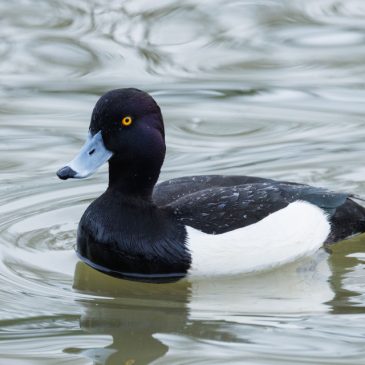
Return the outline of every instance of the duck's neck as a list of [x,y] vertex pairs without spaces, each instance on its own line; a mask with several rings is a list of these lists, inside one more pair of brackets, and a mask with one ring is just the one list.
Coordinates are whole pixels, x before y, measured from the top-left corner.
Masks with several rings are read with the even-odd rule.
[[160,171],[160,166],[148,165],[128,166],[120,162],[121,161],[111,159],[109,162],[109,185],[108,190],[116,191],[124,196],[139,200],[140,199],[146,201],[152,201],[152,195],[154,187],[158,179]]

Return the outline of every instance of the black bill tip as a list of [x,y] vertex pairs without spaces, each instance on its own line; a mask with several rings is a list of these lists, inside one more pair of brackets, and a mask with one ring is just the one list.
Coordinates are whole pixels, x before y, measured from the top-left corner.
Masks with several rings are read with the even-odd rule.
[[71,168],[68,166],[64,166],[66,167],[63,167],[57,171],[57,175],[60,179],[65,180],[69,178],[74,178],[77,173]]

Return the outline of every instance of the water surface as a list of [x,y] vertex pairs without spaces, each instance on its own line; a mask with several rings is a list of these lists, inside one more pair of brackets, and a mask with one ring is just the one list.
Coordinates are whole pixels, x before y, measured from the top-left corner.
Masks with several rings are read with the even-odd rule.
[[84,142],[93,105],[101,94],[112,88],[133,86],[149,91],[161,105],[166,125],[168,152],[161,179],[194,174],[243,174],[298,181],[365,196],[364,142],[365,138],[365,2],[360,0],[181,1],[15,0],[0,4],[0,364],[109,364],[137,365],[144,364],[365,364],[365,238],[361,237],[334,246],[331,253],[322,251],[313,257],[269,273],[216,280],[183,281],[164,285],[134,283],[107,277],[77,262],[73,249],[78,221],[86,206],[106,188],[106,168],[88,180],[60,182],[54,172],[73,156]]

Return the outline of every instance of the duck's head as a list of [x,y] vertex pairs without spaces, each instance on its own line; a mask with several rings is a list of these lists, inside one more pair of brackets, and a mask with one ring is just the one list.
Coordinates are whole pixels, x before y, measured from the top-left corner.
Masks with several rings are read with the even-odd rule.
[[81,179],[89,176],[95,172],[100,166],[109,160],[109,187],[118,189],[128,194],[150,195],[159,175],[165,154],[164,127],[160,108],[150,95],[140,90],[129,88],[109,91],[98,100],[93,111],[87,140],[76,157],[56,173],[60,179],[76,178]]

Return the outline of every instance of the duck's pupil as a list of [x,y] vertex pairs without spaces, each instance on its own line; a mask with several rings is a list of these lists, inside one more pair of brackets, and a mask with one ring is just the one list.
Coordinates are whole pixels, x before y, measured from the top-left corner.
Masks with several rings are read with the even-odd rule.
[[95,149],[93,149],[89,151],[89,155],[92,155],[95,151]]

